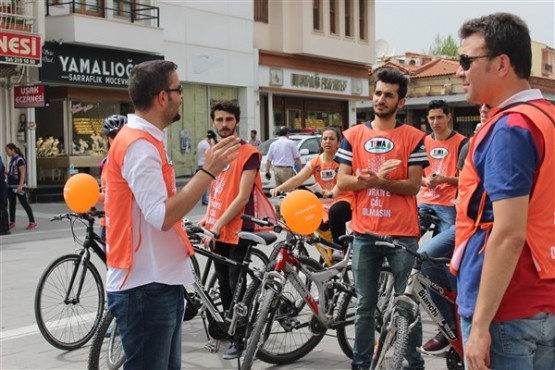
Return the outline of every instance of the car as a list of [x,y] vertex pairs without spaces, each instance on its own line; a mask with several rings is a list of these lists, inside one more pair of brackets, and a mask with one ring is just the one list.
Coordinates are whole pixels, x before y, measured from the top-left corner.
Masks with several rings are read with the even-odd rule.
[[[301,162],[303,166],[311,160],[320,154],[321,135],[305,134],[290,134],[288,138],[296,142],[299,153]],[[273,167],[270,168],[271,177],[269,181],[266,177],[266,157],[271,144],[279,138],[276,137],[262,142],[258,148],[263,156],[262,159],[260,173],[263,191],[267,194],[269,194],[269,190],[276,187]],[[314,177],[312,176],[302,184],[308,186],[315,183]],[[300,169],[294,168],[297,172]]]

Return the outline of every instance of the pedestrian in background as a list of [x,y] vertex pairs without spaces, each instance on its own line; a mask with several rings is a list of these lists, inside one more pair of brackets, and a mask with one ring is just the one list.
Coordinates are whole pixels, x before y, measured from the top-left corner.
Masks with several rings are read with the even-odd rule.
[[10,220],[9,227],[11,229],[15,228],[16,214],[16,199],[18,199],[27,214],[29,222],[25,230],[32,230],[38,227],[34,217],[32,209],[28,202],[26,194],[26,177],[27,169],[26,162],[20,149],[13,143],[9,143],[6,147],[6,152],[9,157],[11,157],[9,167],[7,180],[9,189],[8,193],[9,209],[9,216]]
[[531,38],[526,23],[516,15],[505,13],[497,13],[466,21],[458,32],[462,40],[457,75],[461,79],[468,103],[491,105],[488,120],[471,139],[469,150],[459,181],[459,199],[457,206],[455,250],[450,265],[451,271],[457,274],[458,290],[457,302],[461,321],[466,368],[470,370],[495,369],[553,369],[555,362],[555,260],[553,254],[555,243],[555,226],[552,218],[555,213],[554,179],[555,157],[555,111],[553,105],[544,99],[539,90],[530,88],[529,80],[532,66]]
[[[207,134],[204,139],[199,142],[197,146],[198,165],[197,172],[204,166],[206,155],[206,151],[217,142],[216,134],[212,130],[208,130]],[[209,201],[209,189],[207,188],[202,197],[202,205],[208,205]]]
[[194,281],[190,258],[194,251],[182,226],[182,218],[193,209],[205,190],[218,173],[237,157],[238,141],[234,138],[223,140],[207,151],[204,167],[194,175],[184,188],[176,192],[174,170],[164,146],[164,129],[180,119],[179,113],[182,102],[182,88],[175,63],[165,60],[153,60],[136,65],[130,70],[127,88],[136,113],[128,115],[128,123],[122,128],[113,142],[105,169],[107,182],[105,203],[107,235],[107,271],[106,284],[108,307],[116,318],[126,359],[124,369],[181,369],[181,330],[184,312],[184,285]]
[[258,147],[261,143],[262,142],[258,139],[257,138],[257,131],[253,129],[253,130],[250,131],[250,137],[249,144],[254,145],[252,146]]
[[5,167],[2,159],[0,157],[0,235],[5,235],[10,234],[9,223],[9,217],[7,209],[8,205],[8,189],[6,181],[5,171]]
[[266,177],[269,181],[271,177],[270,168],[273,164],[276,187],[278,187],[290,178],[295,175],[294,166],[297,165],[299,172],[302,168],[302,164],[300,160],[300,155],[296,143],[288,138],[289,129],[286,127],[280,127],[278,134],[279,138],[270,145],[266,159]]

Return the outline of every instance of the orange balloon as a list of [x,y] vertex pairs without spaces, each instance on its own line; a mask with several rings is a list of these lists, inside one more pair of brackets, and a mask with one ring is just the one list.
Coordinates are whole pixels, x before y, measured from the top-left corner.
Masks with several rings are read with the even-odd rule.
[[313,193],[307,190],[295,190],[287,195],[283,200],[280,207],[280,212],[287,226],[294,232],[303,235],[310,235],[318,228],[322,220],[322,207],[321,203]]
[[99,194],[99,186],[97,180],[91,175],[83,173],[79,173],[72,176],[66,181],[63,191],[66,204],[74,213],[83,213],[87,211],[96,204]]

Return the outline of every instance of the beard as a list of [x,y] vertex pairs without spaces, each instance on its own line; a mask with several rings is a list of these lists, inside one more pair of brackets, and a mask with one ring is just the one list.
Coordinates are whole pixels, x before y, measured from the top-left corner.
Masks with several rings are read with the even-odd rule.
[[378,118],[385,119],[390,118],[395,115],[398,107],[398,104],[395,105],[395,106],[388,110],[380,111],[382,112],[375,111],[375,116],[380,117]]
[[181,118],[181,116],[179,112],[177,112],[173,117],[171,123],[173,123],[179,121]]

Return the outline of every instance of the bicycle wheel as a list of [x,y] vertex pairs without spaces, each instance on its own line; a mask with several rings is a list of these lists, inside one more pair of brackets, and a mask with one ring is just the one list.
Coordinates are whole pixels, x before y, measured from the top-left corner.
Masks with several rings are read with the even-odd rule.
[[[245,286],[246,288],[250,285],[252,281],[256,280],[260,281],[260,279],[265,271],[269,263],[269,259],[264,252],[258,249],[252,248],[251,251],[251,262],[247,271]],[[219,284],[217,284],[217,278],[215,273],[212,274],[206,287],[206,289],[213,301],[214,305],[218,310],[223,312],[225,310],[221,307],[221,302],[219,290]]]
[[[288,279],[282,291],[279,301],[274,310],[272,321],[268,324],[263,343],[258,350],[257,355],[260,360],[268,363],[280,365],[291,363],[303,357],[316,347],[323,338],[326,329],[321,327],[310,308],[299,294],[289,279]],[[321,299],[328,300],[328,297],[319,297],[315,284],[311,284],[309,277],[304,275],[298,270],[302,282],[308,282],[306,286],[317,303]],[[323,268],[318,262],[310,258],[298,256],[298,261],[310,271],[319,271]],[[313,333],[314,329],[318,329],[319,333]]]
[[390,329],[386,325],[380,334],[380,339],[378,343],[374,357],[376,361],[373,360],[372,369],[395,370],[401,370],[403,367],[403,360],[405,356],[407,347],[409,332],[408,318],[395,313],[392,319],[392,324]]
[[260,307],[260,310],[257,315],[256,322],[253,327],[252,333],[249,337],[244,357],[241,364],[241,370],[250,370],[254,359],[254,357],[263,340],[262,333],[268,325],[271,325],[272,317],[275,306],[273,310],[272,307],[273,302],[276,307],[279,302],[274,302],[274,297],[277,293],[272,289],[267,289],[265,292],[264,299]]
[[[100,322],[103,313],[105,300],[104,286],[98,271],[90,260],[83,268],[81,264],[81,256],[76,254],[61,256],[48,266],[40,278],[35,295],[35,317],[40,331],[44,338],[54,347],[64,350],[73,350],[79,348],[89,341],[92,337]],[[78,296],[80,280],[84,280]]]
[[89,353],[88,366],[88,370],[99,370],[104,369],[115,370],[121,368],[125,361],[125,355],[123,349],[118,327],[114,315],[109,311],[107,311],[96,333]]
[[355,336],[354,326],[355,318],[356,295],[351,293],[344,293],[341,302],[340,300],[336,321],[338,325],[336,329],[338,343],[341,349],[346,356],[351,359],[353,358],[353,348]]

